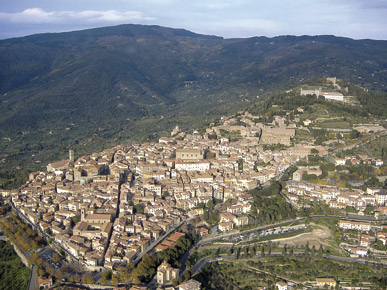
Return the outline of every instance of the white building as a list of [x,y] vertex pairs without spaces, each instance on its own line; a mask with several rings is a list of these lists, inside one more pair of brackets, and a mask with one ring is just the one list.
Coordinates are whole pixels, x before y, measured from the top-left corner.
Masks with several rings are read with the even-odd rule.
[[333,92],[325,92],[324,94],[323,92],[323,97],[324,95],[325,99],[332,100],[340,101],[344,101],[344,97],[341,93]]
[[288,288],[287,283],[283,282],[284,281],[280,281],[276,283],[276,289],[281,290],[287,290]]
[[176,170],[195,171],[206,171],[210,169],[210,162],[204,160],[200,161],[196,161],[186,162],[179,160],[175,162],[175,168]]

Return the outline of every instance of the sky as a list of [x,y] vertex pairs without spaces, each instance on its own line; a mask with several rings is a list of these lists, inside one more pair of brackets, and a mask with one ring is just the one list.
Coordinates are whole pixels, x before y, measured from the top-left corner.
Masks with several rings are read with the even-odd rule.
[[47,32],[61,32],[78,30],[122,24],[144,24],[186,29],[196,33],[221,36],[227,38],[260,36],[299,35],[332,35],[348,37],[356,39],[370,39],[387,40],[387,0],[0,0],[0,39],[16,37]]

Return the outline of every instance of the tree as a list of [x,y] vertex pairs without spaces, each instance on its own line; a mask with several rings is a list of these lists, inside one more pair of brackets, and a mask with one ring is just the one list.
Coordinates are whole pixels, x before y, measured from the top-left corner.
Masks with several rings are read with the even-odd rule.
[[367,205],[365,211],[366,214],[371,214],[376,208],[376,207],[371,205]]
[[319,257],[321,257],[323,254],[323,247],[320,243],[320,246],[318,252]]
[[144,208],[143,204],[136,204],[135,208],[135,212],[139,214],[143,214],[144,212]]
[[358,131],[354,129],[351,131],[351,139],[357,139],[361,137],[361,133]]
[[44,269],[40,267],[38,269],[38,275],[40,276],[44,276],[46,273],[45,269]]
[[384,146],[382,149],[382,154],[381,157],[382,155],[382,160],[386,162],[387,162],[387,146]]
[[289,256],[294,256],[294,252],[293,249],[290,249]]
[[101,277],[105,278],[106,280],[110,280],[112,277],[112,273],[110,271],[106,270],[105,270],[101,273]]
[[38,253],[37,252],[33,252],[32,256],[32,260],[34,263],[38,263],[37,262],[40,257]]
[[88,274],[84,275],[83,275],[82,279],[82,283],[87,284],[93,284],[94,282],[94,278]]
[[58,253],[54,253],[53,258],[52,256],[52,261],[56,264],[60,262],[61,261],[61,257]]
[[280,193],[282,188],[281,183],[277,182],[278,181],[273,181],[271,184],[271,194],[273,195],[278,194]]
[[305,251],[305,253],[308,253],[310,251],[309,244],[309,240],[306,244]]
[[313,148],[311,150],[312,155],[313,154],[318,154],[319,152],[317,149]]
[[133,277],[132,280],[133,284],[137,285],[141,284],[141,279],[140,281],[139,277]]
[[116,273],[112,275],[112,284],[116,286],[118,285],[120,281],[120,277],[118,273]]
[[211,209],[214,207],[214,203],[213,200],[211,200],[207,202],[207,207]]
[[76,216],[71,217],[71,226],[73,226],[78,223],[81,219],[80,215],[76,215]]
[[63,278],[63,274],[60,270],[58,270],[56,271],[55,272],[54,276],[57,280],[61,280]]
[[191,277],[191,273],[190,272],[186,270],[183,275],[185,280],[189,280]]
[[162,198],[164,199],[170,195],[171,194],[167,191],[164,191],[162,194]]

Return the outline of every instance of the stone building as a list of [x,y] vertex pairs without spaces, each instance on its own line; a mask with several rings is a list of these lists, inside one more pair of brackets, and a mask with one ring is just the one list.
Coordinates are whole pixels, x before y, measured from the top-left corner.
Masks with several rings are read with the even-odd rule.
[[171,267],[171,265],[166,262],[163,262],[157,269],[157,283],[160,284],[167,284],[171,282],[174,279],[178,278],[179,274],[179,269]]

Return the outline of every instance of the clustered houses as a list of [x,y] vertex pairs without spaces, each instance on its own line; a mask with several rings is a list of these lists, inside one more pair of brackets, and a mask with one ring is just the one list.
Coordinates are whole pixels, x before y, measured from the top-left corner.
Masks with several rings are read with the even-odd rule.
[[379,206],[379,212],[384,212],[384,206],[386,202],[385,198],[387,197],[387,191],[379,189],[374,191],[371,189],[365,191],[358,189],[351,190],[344,188],[339,188],[335,186],[323,185],[309,182],[290,181],[286,182],[287,196],[291,201],[297,204],[303,201],[321,201],[327,203],[332,208],[340,208],[344,209],[348,206],[354,207],[360,211],[363,211],[367,205]]
[[344,230],[355,230],[361,233],[362,233],[359,240],[360,240],[360,245],[356,246],[346,245],[344,247],[347,251],[354,255],[361,257],[367,256],[370,239],[369,233],[372,227],[371,228],[371,223],[367,222],[350,221],[344,220],[340,220],[338,224],[338,227]]
[[345,166],[348,162],[352,165],[367,164],[374,164],[374,165],[379,167],[384,165],[384,164],[383,160],[379,159],[375,159],[377,160],[371,158],[367,155],[363,154],[360,154],[358,159],[356,156],[347,156],[344,158],[334,158],[334,161],[336,166],[341,165]]
[[[372,251],[374,250],[370,246],[371,242],[380,241],[384,245],[386,245],[386,234],[383,232],[387,227],[386,225],[379,226],[373,225],[369,222],[365,222],[345,220],[339,220],[338,227],[343,230],[356,230],[359,234],[359,245],[355,246],[350,245],[346,244],[343,244],[343,247],[352,254],[358,256],[363,257],[368,255],[370,249]],[[372,236],[369,234],[372,233]]]
[[[244,192],[271,179],[297,161],[310,153],[311,147],[299,146],[280,151],[265,150],[259,143],[261,134],[268,130],[271,142],[281,143],[285,134],[290,139],[294,134],[293,129],[287,128],[281,118],[275,120],[280,129],[276,130],[253,122],[256,117],[246,113],[238,119],[233,118],[225,120],[222,126],[208,128],[205,134],[194,134],[180,133],[174,137],[160,138],[159,143],[148,143],[126,146],[117,146],[99,153],[81,157],[74,162],[71,153],[69,160],[52,163],[47,166],[47,172],[36,172],[31,174],[27,183],[16,193],[12,194],[12,203],[33,223],[39,225],[41,230],[52,236],[53,240],[84,265],[113,267],[117,264],[131,262],[150,245],[187,218],[203,214],[203,209],[197,205],[206,204],[215,198],[224,201],[232,198],[237,202],[228,207],[219,226],[221,230],[227,230],[248,224],[248,214],[251,209],[252,197]],[[238,142],[232,142],[223,135],[224,130],[237,130],[242,137]],[[236,121],[243,123],[247,126],[233,126]],[[257,160],[260,164],[267,163],[266,166],[257,166]],[[280,136],[274,141],[277,132]],[[216,138],[209,138],[215,134]]]

